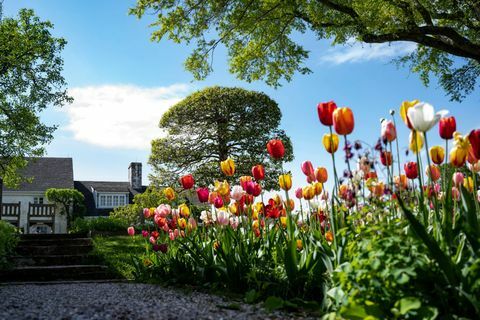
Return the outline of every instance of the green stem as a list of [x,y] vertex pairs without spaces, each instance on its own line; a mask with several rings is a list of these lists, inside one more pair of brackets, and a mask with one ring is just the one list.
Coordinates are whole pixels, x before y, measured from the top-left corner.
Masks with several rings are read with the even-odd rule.
[[420,159],[419,154],[420,150],[418,148],[417,134],[419,134],[414,129],[413,133],[414,145],[415,143],[416,156],[417,164],[418,176],[420,187],[420,203],[419,203],[421,211],[423,214],[424,225],[427,226],[428,224],[428,217],[427,212],[425,207],[424,198],[423,185],[422,176],[423,172],[421,170]]

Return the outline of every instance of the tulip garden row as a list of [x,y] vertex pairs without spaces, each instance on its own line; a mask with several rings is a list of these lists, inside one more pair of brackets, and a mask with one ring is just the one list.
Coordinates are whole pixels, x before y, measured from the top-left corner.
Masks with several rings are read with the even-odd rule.
[[[348,136],[354,130],[354,115],[350,108],[338,108],[334,102],[320,103],[318,107],[319,120],[328,130],[323,139],[324,148],[331,156],[333,173],[322,167],[315,169],[309,160],[302,164],[302,172],[307,176],[307,186],[293,191],[291,174],[286,172],[277,177],[281,192],[267,201],[262,190],[262,182],[266,173],[261,164],[252,167],[252,176],[242,176],[235,186],[226,181],[212,181],[212,186],[197,186],[196,193],[202,209],[197,215],[182,199],[182,193],[195,188],[194,176],[188,174],[180,178],[181,189],[165,188],[164,194],[168,201],[155,208],[144,208],[144,216],[149,227],[141,232],[146,248],[145,254],[137,258],[137,275],[140,280],[166,280],[195,285],[204,285],[243,293],[249,303],[264,300],[268,307],[303,308],[310,306],[330,318],[341,317],[350,319],[401,318],[421,319],[450,318],[480,318],[480,242],[478,173],[480,169],[480,128],[464,135],[456,131],[455,117],[446,117],[446,111],[435,112],[431,105],[417,101],[405,101],[400,108],[401,119],[410,130],[409,147],[416,156],[416,161],[401,163],[394,110],[390,112],[391,120],[383,120],[381,127],[381,141],[376,147],[376,153],[363,152],[353,170],[350,162]],[[341,135],[345,138],[345,149],[348,168],[344,177],[339,177],[335,163]],[[267,151],[274,160],[281,162],[285,151],[281,140],[268,141]],[[437,145],[429,149],[427,136],[438,123],[440,137],[446,140],[446,148]],[[235,161],[230,158],[220,163],[220,172],[229,178],[235,174]],[[377,176],[376,158],[387,171],[387,178],[384,182]],[[332,179],[333,190],[325,190],[324,183]],[[426,150],[426,162],[420,156],[421,150]],[[451,139],[453,144],[448,152],[448,143]],[[133,235],[135,231],[131,227],[128,234]],[[293,197],[298,198],[296,209]]]

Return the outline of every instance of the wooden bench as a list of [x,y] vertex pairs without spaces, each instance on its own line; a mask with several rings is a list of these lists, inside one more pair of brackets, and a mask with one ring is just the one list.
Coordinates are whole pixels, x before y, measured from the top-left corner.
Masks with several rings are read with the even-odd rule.
[[30,229],[31,225],[36,224],[43,224],[48,225],[52,228],[52,233],[54,233],[55,219],[55,214],[56,204],[35,204],[29,203],[29,206],[27,220],[27,233],[30,233]]
[[8,222],[18,228],[20,227],[20,218],[21,206],[21,202],[17,202],[19,203],[2,203],[1,209],[0,212],[0,219]]

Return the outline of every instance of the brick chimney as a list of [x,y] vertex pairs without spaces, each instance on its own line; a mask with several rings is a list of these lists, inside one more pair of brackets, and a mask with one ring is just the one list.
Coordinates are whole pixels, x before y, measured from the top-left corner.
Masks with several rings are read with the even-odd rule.
[[142,163],[138,162],[131,162],[128,168],[129,176],[129,180],[130,186],[132,189],[139,190],[142,188]]

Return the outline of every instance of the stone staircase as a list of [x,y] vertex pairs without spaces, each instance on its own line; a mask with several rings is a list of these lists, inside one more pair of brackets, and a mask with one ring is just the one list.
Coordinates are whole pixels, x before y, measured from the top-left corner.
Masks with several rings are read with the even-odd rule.
[[16,255],[11,258],[14,266],[11,270],[0,272],[0,282],[40,282],[63,281],[109,281],[114,280],[117,278],[109,272],[107,267],[98,263],[91,253],[93,246],[92,239],[84,235],[58,234],[27,234],[21,236],[16,251]]

